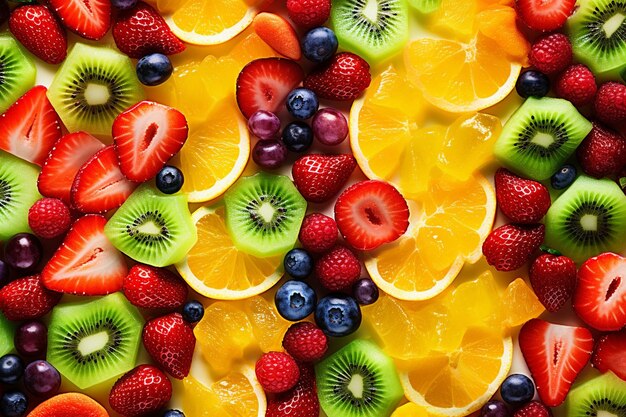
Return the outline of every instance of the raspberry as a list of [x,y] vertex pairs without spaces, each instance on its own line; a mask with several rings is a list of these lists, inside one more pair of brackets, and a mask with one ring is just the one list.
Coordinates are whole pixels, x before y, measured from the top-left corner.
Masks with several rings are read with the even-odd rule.
[[314,27],[321,26],[327,21],[330,15],[331,5],[331,0],[287,0],[286,5],[290,19],[298,26],[304,29],[309,29]]
[[352,251],[343,246],[337,246],[319,259],[315,266],[315,270],[318,278],[323,287],[331,291],[341,291],[349,289],[360,278],[361,269],[361,265],[359,261]]
[[581,143],[576,152],[578,160],[586,174],[597,178],[616,175],[620,172],[626,163],[626,139],[617,132],[611,129],[603,127],[595,122],[593,128],[587,136]]
[[527,404],[515,412],[514,417],[552,417],[552,414],[549,408],[537,401],[532,401]]
[[532,45],[529,55],[530,64],[540,71],[546,74],[554,74],[562,71],[570,65],[572,61],[572,47],[568,37],[559,33],[549,35],[540,39]]
[[315,253],[320,253],[331,249],[336,244],[338,233],[338,228],[335,220],[325,215],[318,213],[312,213],[305,217],[300,230],[299,239],[303,247],[310,252]]
[[29,210],[28,215],[28,223],[34,234],[42,238],[53,238],[64,234],[69,228],[71,224],[71,217],[69,209],[61,200],[54,198],[42,198],[34,203]]
[[292,357],[285,353],[281,352],[269,352],[262,355],[256,363],[255,370],[258,381],[266,392],[271,393],[279,393],[284,392],[294,387],[300,378],[300,371],[296,362]]
[[288,353],[296,360],[306,362],[312,362],[321,359],[327,350],[328,346],[328,341],[326,336],[322,330],[314,324],[309,322],[299,322],[291,326],[284,335],[283,342],[283,346]]
[[595,78],[592,72],[585,65],[577,64],[569,67],[558,77],[555,88],[557,96],[568,100],[576,106],[582,106],[591,103],[595,96],[597,89]]
[[599,87],[595,99],[594,105],[597,119],[606,123],[616,123],[626,121],[626,85],[616,82],[607,82]]

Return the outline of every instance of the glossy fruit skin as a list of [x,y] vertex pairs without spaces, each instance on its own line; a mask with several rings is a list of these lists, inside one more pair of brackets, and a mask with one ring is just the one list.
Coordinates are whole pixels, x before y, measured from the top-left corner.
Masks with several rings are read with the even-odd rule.
[[616,82],[606,82],[599,87],[594,102],[594,106],[596,114],[596,117],[599,121],[610,124],[618,123],[626,121],[626,85]]
[[568,187],[573,183],[577,176],[577,170],[573,165],[569,165],[565,165],[551,177],[551,184],[554,189],[558,190],[562,190]]
[[626,139],[618,132],[595,123],[592,129],[579,146],[576,151],[576,156],[585,173],[596,178],[600,178],[617,175],[623,168],[626,164]]
[[369,85],[371,81],[370,66],[364,59],[357,55],[349,52],[343,52],[333,56],[325,66],[310,73],[304,80],[304,87],[313,90],[319,98],[341,101],[351,101],[357,99]]
[[517,223],[523,223],[527,224],[539,222],[546,214],[551,204],[551,199],[548,189],[542,184],[536,181],[522,178],[503,168],[499,168],[496,172],[494,180],[495,184],[497,204],[500,209],[508,218]]
[[299,192],[307,201],[317,203],[322,203],[332,198],[342,189],[354,170],[357,164],[355,158],[350,154],[332,155],[310,154],[302,157],[297,160],[292,167],[292,174],[294,182]]
[[199,301],[195,300],[191,300],[186,303],[183,307],[182,313],[183,319],[189,323],[196,323],[200,321],[204,315],[204,306]]
[[157,173],[156,179],[156,185],[159,190],[165,194],[173,194],[177,192],[181,189],[184,182],[184,177],[182,171],[176,167],[167,165]]
[[322,63],[327,61],[336,53],[338,46],[338,40],[334,32],[326,27],[322,26],[310,30],[302,38],[301,44],[303,55],[309,60],[316,63]]
[[111,0],[111,2],[112,6],[119,10],[127,10],[133,8],[138,2],[138,0]]
[[306,250],[312,253],[321,253],[331,249],[336,244],[339,230],[334,219],[323,214],[319,213],[312,213],[304,217],[299,234],[299,241]]
[[191,325],[183,319],[182,315],[178,313],[170,313],[170,314],[152,319],[146,322],[142,334],[142,339],[145,349],[157,364],[175,378],[181,380],[189,374],[196,341]]
[[504,402],[513,406],[520,406],[530,401],[534,395],[535,387],[532,380],[524,374],[511,374],[503,382],[500,388],[500,393]]
[[314,362],[320,360],[324,355],[328,348],[328,341],[327,337],[321,329],[313,323],[307,322],[300,322],[292,325],[287,331],[284,336],[282,344],[286,351],[296,360],[304,362]]
[[541,38],[532,45],[529,55],[530,64],[538,70],[546,74],[555,74],[563,71],[571,64],[573,55],[571,43],[566,35],[559,33],[554,33]]
[[282,352],[269,352],[262,355],[256,363],[255,370],[258,381],[266,392],[275,394],[287,391],[296,385],[300,377],[300,372],[296,362],[289,354]]
[[17,383],[22,377],[24,373],[24,369],[25,365],[23,361],[19,356],[12,354],[8,354],[0,357],[0,383],[9,385],[13,385]]
[[539,300],[549,312],[555,312],[560,310],[571,297],[574,291],[577,279],[576,277],[577,271],[576,264],[569,258],[565,256],[557,256],[550,254],[542,254],[532,263],[529,274],[530,281],[533,289]]
[[66,204],[59,199],[53,198],[42,198],[34,203],[30,208],[28,214],[28,219],[29,225],[35,235],[45,239],[50,239],[61,235],[68,231],[71,225],[71,216],[70,211]]
[[510,417],[510,413],[505,403],[501,401],[497,400],[491,400],[482,407],[480,417]]
[[362,268],[359,260],[352,250],[342,245],[338,245],[318,259],[315,265],[315,273],[321,285],[326,289],[333,291],[344,291],[350,289],[360,277]]
[[21,233],[14,236],[6,242],[4,247],[5,261],[9,266],[15,269],[28,271],[36,267],[41,259],[43,248],[38,238],[30,233]]
[[315,320],[317,324],[327,335],[335,337],[342,337],[353,333],[359,328],[362,318],[360,307],[354,298],[340,293],[333,293],[321,299],[316,308],[315,313]]
[[286,5],[289,17],[299,28],[308,29],[317,26],[321,26],[327,21],[330,16],[331,6],[331,0],[287,0]]
[[528,260],[533,252],[538,249],[543,242],[545,237],[545,226],[542,224],[533,224],[529,225],[517,224],[506,224],[492,231],[484,242],[482,248],[483,253],[488,263],[500,271],[511,271],[521,268]]
[[50,64],[59,64],[66,58],[67,52],[67,40],[65,31],[51,11],[46,7],[42,5],[37,5],[29,4],[15,9],[11,14],[9,25],[11,32],[22,45],[37,57]]
[[17,279],[4,286],[0,292],[0,309],[9,320],[16,321],[35,319],[43,316],[49,312],[60,300],[62,294],[51,291],[43,286],[40,275],[34,275]]
[[138,61],[136,67],[136,72],[138,80],[143,84],[147,86],[154,86],[159,85],[166,81],[171,75],[173,71],[172,63],[166,55],[159,53],[153,53],[142,57]]
[[159,268],[142,264],[135,264],[129,271],[123,282],[123,291],[127,299],[134,305],[141,308],[172,310],[180,308],[184,304],[188,294],[188,287],[184,281],[174,273],[164,268]]
[[116,381],[111,390],[109,396],[109,403],[115,411],[128,417],[137,417],[151,415],[165,406],[170,400],[172,393],[172,385],[165,373],[155,366],[149,365],[140,365],[135,368],[124,375]]
[[303,279],[309,276],[313,270],[313,259],[307,251],[303,249],[296,248],[289,251],[285,256],[283,261],[285,272],[295,279]]
[[47,327],[41,321],[31,321],[21,324],[16,330],[14,340],[14,346],[19,354],[26,357],[42,358],[46,356],[47,342]]
[[248,121],[248,129],[252,134],[260,139],[265,140],[275,138],[280,131],[281,123],[279,117],[275,114],[271,112],[263,110],[259,110],[251,115]]
[[349,131],[347,120],[343,113],[333,108],[323,108],[317,112],[313,118],[312,123],[313,134],[321,144],[329,146],[335,146],[340,144],[347,138]]
[[369,305],[374,303],[378,300],[379,296],[379,290],[375,283],[369,278],[364,278],[357,280],[353,287],[353,295],[356,301],[361,305]]
[[514,413],[514,417],[552,417],[552,414],[549,408],[548,409],[545,405],[538,401],[532,401],[519,409]]
[[182,411],[178,410],[166,410],[162,417],[185,417],[185,415]]
[[24,372],[24,384],[27,390],[32,394],[39,397],[46,398],[53,396],[58,392],[61,384],[61,376],[56,368],[55,368],[45,360],[37,360],[27,365]]
[[538,98],[546,96],[550,89],[550,80],[546,75],[538,71],[533,70],[529,70],[521,73],[516,83],[516,90],[519,96],[526,98],[533,96]]
[[626,330],[607,334],[601,337],[597,342],[594,349],[592,360],[592,366],[603,373],[610,371],[622,379],[626,380]]
[[9,267],[4,261],[0,260],[0,289],[2,289],[9,281],[10,276],[8,275],[10,274]]
[[319,103],[317,96],[312,90],[305,88],[296,88],[289,93],[286,100],[286,107],[289,113],[295,118],[301,120],[305,120],[311,118],[318,111]]
[[314,136],[311,127],[306,123],[299,121],[294,121],[296,122],[289,123],[282,132],[282,142],[289,151],[299,153],[306,152],[312,145]]
[[313,368],[307,364],[299,364],[300,372],[300,378],[295,387],[284,393],[268,397],[267,411],[265,417],[319,417],[320,413],[320,406],[317,394],[315,376]]
[[21,392],[17,391],[10,391],[4,393],[0,399],[0,413],[5,417],[20,417],[24,416],[28,407],[28,400],[25,394]]
[[275,169],[281,166],[287,156],[287,149],[282,142],[274,139],[268,140],[261,140],[256,143],[252,151],[252,157],[255,163],[259,165],[260,167],[268,169]]
[[543,1],[545,0],[518,0],[516,3],[518,16],[529,28],[540,31],[552,31],[558,29],[563,26],[567,19],[573,12],[576,4],[576,0]]
[[290,321],[299,321],[310,315],[314,311],[317,301],[317,296],[314,290],[307,284],[301,281],[292,280],[284,283],[278,290],[275,295],[275,303],[278,313],[284,318]]

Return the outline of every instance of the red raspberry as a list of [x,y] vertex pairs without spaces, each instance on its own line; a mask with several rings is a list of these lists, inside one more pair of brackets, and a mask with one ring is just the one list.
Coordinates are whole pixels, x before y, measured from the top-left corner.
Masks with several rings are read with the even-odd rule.
[[331,7],[331,0],[287,0],[286,5],[290,19],[298,26],[304,29],[309,29],[314,27],[321,26],[327,21],[330,15]]
[[359,261],[352,251],[343,246],[337,246],[319,259],[315,266],[315,270],[318,278],[323,287],[331,291],[342,291],[351,288],[354,283],[360,278],[361,270],[361,265]]
[[53,238],[61,235],[68,231],[71,224],[71,215],[68,207],[60,199],[52,198],[42,198],[34,203],[29,210],[28,215],[28,223],[34,234],[42,238]]
[[597,89],[595,78],[592,72],[585,65],[577,64],[569,67],[559,76],[556,82],[555,90],[557,96],[570,101],[576,106],[582,106],[591,103],[595,96]]
[[584,172],[589,175],[598,178],[616,175],[621,171],[626,163],[626,139],[616,131],[603,127],[595,122],[593,128],[587,136],[581,143],[578,148],[576,154]]
[[560,33],[556,33],[544,37],[540,39],[532,45],[529,55],[530,64],[540,71],[546,74],[553,74],[561,72],[571,64],[572,60],[572,47],[568,37]]
[[315,253],[320,253],[331,249],[336,244],[338,233],[338,228],[335,220],[321,213],[312,213],[305,217],[301,226],[299,235],[299,239],[303,247],[310,252]]
[[532,401],[527,404],[515,412],[514,417],[552,417],[552,413],[549,408],[537,401]]
[[258,381],[267,393],[279,393],[284,392],[294,387],[300,378],[300,371],[296,362],[292,357],[285,353],[281,352],[269,352],[262,355],[256,363],[255,370]]
[[607,123],[617,123],[626,121],[626,85],[616,82],[607,82],[600,86],[597,92],[594,105],[597,119]]
[[283,340],[283,346],[290,355],[297,360],[305,362],[313,362],[321,359],[326,352],[328,347],[328,342],[327,337],[321,329],[314,324],[309,322],[300,322],[292,325],[285,334]]

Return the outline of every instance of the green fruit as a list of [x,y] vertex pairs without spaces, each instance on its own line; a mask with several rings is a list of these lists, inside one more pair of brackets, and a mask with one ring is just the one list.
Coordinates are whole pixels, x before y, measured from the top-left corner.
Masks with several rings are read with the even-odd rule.
[[409,0],[409,4],[415,9],[419,12],[425,14],[431,13],[439,9],[441,5],[441,0]]
[[0,311],[0,357],[5,355],[10,352],[14,349],[14,336],[15,328],[14,323],[10,322]]
[[0,37],[0,113],[4,113],[10,106],[35,85],[36,72],[36,68],[33,62],[26,54],[20,45],[10,36],[3,33]]
[[617,377],[611,372],[607,372],[579,385],[570,391],[567,397],[566,404],[566,415],[569,417],[626,417],[626,382]]

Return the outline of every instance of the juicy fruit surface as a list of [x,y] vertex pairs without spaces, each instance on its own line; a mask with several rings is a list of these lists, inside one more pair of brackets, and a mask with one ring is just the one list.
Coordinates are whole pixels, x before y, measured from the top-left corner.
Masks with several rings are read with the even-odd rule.
[[0,112],[3,112],[11,106],[16,100],[30,89],[35,84],[36,68],[33,61],[27,56],[22,48],[14,38],[4,35],[0,37],[0,58],[3,63],[3,79],[0,85]]

